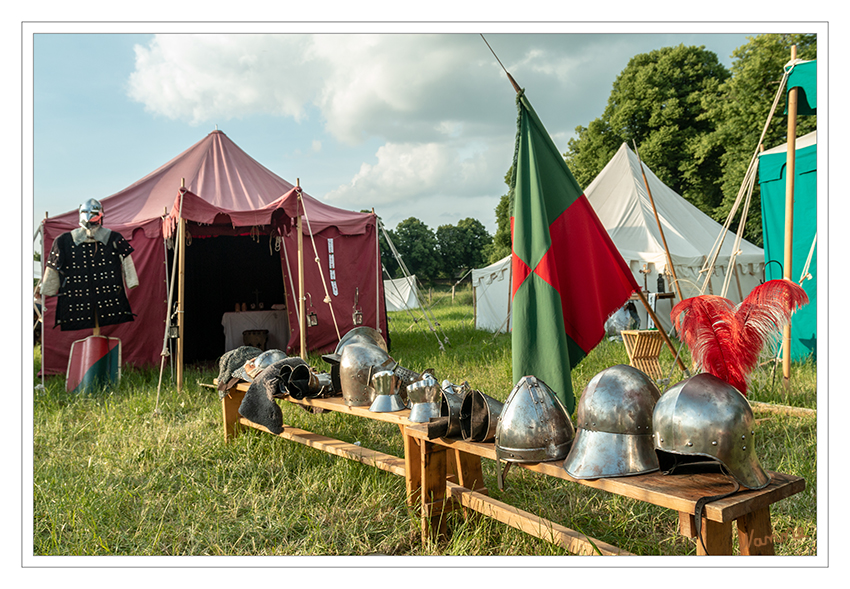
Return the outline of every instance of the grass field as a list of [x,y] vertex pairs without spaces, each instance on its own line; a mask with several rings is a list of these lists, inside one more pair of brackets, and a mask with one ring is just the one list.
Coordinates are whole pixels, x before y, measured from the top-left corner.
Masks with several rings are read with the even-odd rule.
[[[45,389],[34,391],[33,484],[33,555],[478,555],[567,555],[561,548],[474,513],[465,518],[459,512],[449,515],[450,541],[439,545],[421,545],[418,514],[406,507],[404,478],[251,430],[224,445],[218,391],[201,386],[217,377],[217,365],[187,367],[184,389],[178,394],[167,375],[155,415],[158,369],[125,369],[121,382],[112,390],[82,395],[65,393],[63,377],[46,378]],[[695,542],[678,535],[676,513],[521,469],[511,469],[504,492],[497,489],[495,463],[484,460],[485,479],[493,497],[639,555],[695,555]],[[391,353],[400,364],[418,370],[435,368],[437,378],[464,382],[502,401],[512,388],[510,337],[474,330],[470,291],[466,290],[452,302],[448,295],[435,295],[431,312],[439,325],[432,332],[421,314],[391,313],[390,329]],[[757,409],[759,440],[758,455],[763,468],[805,477],[807,490],[771,507],[778,555],[817,555],[817,414],[783,415]],[[402,457],[402,443],[397,426],[335,413],[315,415],[283,402],[284,423]],[[816,364],[793,365],[791,391],[786,394],[770,365],[757,369],[750,393],[750,400],[816,409]],[[577,395],[599,370],[628,360],[622,343],[604,340],[571,374]],[[682,378],[666,348],[660,359],[673,384]],[[309,362],[324,371],[328,368],[317,355]],[[35,348],[34,375],[41,357]]]

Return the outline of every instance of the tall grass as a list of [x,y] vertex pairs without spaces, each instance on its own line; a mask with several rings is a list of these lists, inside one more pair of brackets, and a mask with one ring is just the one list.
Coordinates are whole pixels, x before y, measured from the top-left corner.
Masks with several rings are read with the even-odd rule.
[[[33,488],[33,555],[566,555],[565,550],[475,513],[454,512],[448,515],[450,539],[439,545],[421,543],[418,514],[406,506],[404,478],[259,432],[247,431],[225,445],[217,390],[206,387],[218,374],[210,366],[186,368],[183,391],[177,392],[167,375],[156,414],[157,370],[126,367],[121,382],[110,390],[86,394],[67,394],[62,377],[47,378],[45,389],[34,391]],[[695,554],[694,542],[677,535],[677,516],[674,512],[517,468],[510,470],[504,492],[497,489],[495,463],[484,460],[485,480],[493,497],[638,554]],[[510,335],[475,331],[469,289],[451,299],[448,293],[434,294],[430,315],[392,312],[389,329],[391,353],[399,363],[415,370],[434,369],[438,378],[464,382],[504,401],[512,388]],[[816,417],[759,414],[759,457],[764,468],[805,477],[806,491],[771,507],[780,555],[817,554]],[[314,415],[284,401],[284,423],[402,457],[402,443],[397,426],[336,413]],[[771,367],[760,368],[751,397],[815,408],[815,365],[794,365],[790,396],[771,375]],[[599,370],[628,360],[622,343],[604,341],[571,373],[577,395]],[[660,357],[672,383],[682,378],[668,349]],[[318,355],[310,355],[310,363],[320,369],[328,368]],[[41,361],[36,347],[34,372]]]

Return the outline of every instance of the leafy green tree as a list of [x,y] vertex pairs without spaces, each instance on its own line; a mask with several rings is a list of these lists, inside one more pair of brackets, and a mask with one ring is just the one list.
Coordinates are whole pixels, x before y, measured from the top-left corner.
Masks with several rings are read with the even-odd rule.
[[483,266],[487,260],[484,253],[485,249],[493,240],[481,222],[472,218],[466,218],[459,221],[457,225],[440,225],[435,233],[444,276],[451,278],[456,278],[463,272],[469,269]]
[[410,273],[416,275],[424,283],[433,281],[439,274],[442,266],[437,249],[437,241],[435,233],[424,223],[413,216],[404,220],[397,225],[391,237],[405,265]]
[[704,139],[715,131],[716,121],[706,116],[706,105],[716,101],[720,94],[720,86],[730,75],[714,53],[702,47],[678,45],[634,56],[615,81],[606,107],[601,117],[585,127],[577,127],[578,138],[570,139],[565,157],[580,186],[586,187],[598,174],[625,141],[633,149],[636,142],[640,157],[664,183],[703,210],[712,210],[721,202],[719,157],[723,154],[719,147]]
[[[484,252],[487,263],[493,263],[500,260],[511,253],[512,247],[510,228],[510,219],[511,215],[510,198],[509,194],[505,194],[500,199],[495,209],[497,228],[496,232],[491,243],[486,247]],[[505,182],[510,188],[510,180],[513,167],[510,167],[505,177]]]
[[[783,75],[784,67],[790,60],[792,45],[797,45],[797,59],[812,60],[817,58],[817,35],[767,34],[748,38],[748,43],[735,50],[731,70],[732,76],[720,86],[721,99],[706,105],[707,117],[721,122],[708,140],[721,151],[720,163],[723,174],[720,185],[723,197],[722,201],[712,212],[717,222],[725,222],[741,187],[748,166],[757,148]],[[763,146],[768,149],[787,141],[786,99],[781,98],[766,133]],[[759,246],[763,245],[759,186],[755,184],[753,199],[748,210],[745,238]],[[801,136],[816,129],[817,116],[798,116],[797,123],[797,135]],[[736,232],[740,208],[732,228]]]

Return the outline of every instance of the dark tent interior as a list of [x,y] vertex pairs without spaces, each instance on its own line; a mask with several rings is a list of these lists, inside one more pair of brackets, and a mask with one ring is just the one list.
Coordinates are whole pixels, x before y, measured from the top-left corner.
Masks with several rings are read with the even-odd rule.
[[[184,328],[184,363],[206,363],[216,361],[225,351],[225,338],[222,323],[223,313],[234,311],[237,304],[245,303],[248,311],[262,303],[264,309],[271,309],[273,304],[286,304],[281,253],[270,247],[268,234],[260,235],[193,237],[186,249]],[[193,234],[191,222],[188,233]],[[176,286],[173,300],[177,300]],[[173,262],[169,254],[169,267]]]

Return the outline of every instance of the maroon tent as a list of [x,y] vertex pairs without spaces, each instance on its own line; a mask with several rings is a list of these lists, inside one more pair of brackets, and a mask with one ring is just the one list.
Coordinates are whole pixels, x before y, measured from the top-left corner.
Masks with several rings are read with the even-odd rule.
[[[264,309],[285,305],[289,321],[289,337],[285,352],[298,355],[300,339],[297,304],[298,279],[297,218],[301,214],[304,251],[304,283],[307,294],[306,315],[315,314],[316,325],[307,329],[307,345],[309,350],[326,351],[334,348],[339,337],[355,326],[355,316],[359,314],[363,325],[375,327],[387,336],[385,307],[379,255],[376,214],[345,211],[316,200],[252,159],[222,132],[216,130],[178,156],[124,190],[103,199],[105,226],[122,234],[134,248],[133,257],[140,284],[127,292],[135,321],[101,328],[101,334],[122,339],[123,364],[160,365],[168,303],[167,267],[172,272],[173,251],[167,246],[175,236],[179,214],[187,221],[184,317],[184,362],[213,361],[225,351],[222,317],[241,302],[264,304]],[[86,331],[65,331],[55,328],[55,299],[46,297],[44,315],[43,370],[46,375],[65,373],[72,342],[92,334]],[[48,253],[56,237],[79,226],[76,210],[43,221],[44,249]]]

